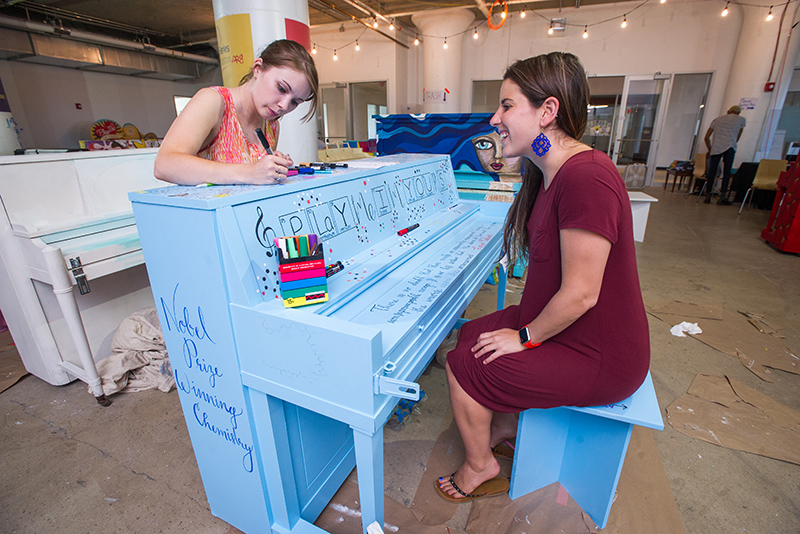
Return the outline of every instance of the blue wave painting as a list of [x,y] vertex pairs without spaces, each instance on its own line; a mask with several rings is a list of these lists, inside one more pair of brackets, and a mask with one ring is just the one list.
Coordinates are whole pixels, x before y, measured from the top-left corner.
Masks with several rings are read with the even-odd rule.
[[[437,114],[376,116],[377,124],[377,150],[379,156],[404,153],[450,154],[454,170],[465,166],[477,172],[485,172],[476,154],[472,139],[477,136],[494,132],[495,128],[488,123],[492,115],[488,113],[466,113],[462,114]],[[498,178],[496,173],[489,173],[496,181]]]

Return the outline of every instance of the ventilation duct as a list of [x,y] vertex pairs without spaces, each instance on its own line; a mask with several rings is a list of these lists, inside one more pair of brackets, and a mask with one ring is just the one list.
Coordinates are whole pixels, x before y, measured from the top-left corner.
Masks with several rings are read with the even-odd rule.
[[217,59],[199,55],[177,52],[171,50],[84,32],[64,30],[40,23],[0,16],[0,58],[71,68],[125,75],[129,75],[173,81],[195,79],[220,63]]
[[102,59],[102,65],[83,67],[87,70],[125,75],[138,75],[151,72],[155,69],[151,56],[133,51],[100,46],[100,51]]
[[185,80],[197,78],[200,74],[198,64],[182,60],[159,56],[149,56],[154,66],[153,72],[142,74],[142,77],[159,79],[164,80]]
[[13,30],[0,28],[0,58],[5,59],[17,59],[26,56],[34,55],[33,47],[27,32]]
[[36,55],[18,58],[22,61],[54,66],[75,68],[93,65],[102,65],[103,61],[98,46],[43,35],[31,34],[30,38]]

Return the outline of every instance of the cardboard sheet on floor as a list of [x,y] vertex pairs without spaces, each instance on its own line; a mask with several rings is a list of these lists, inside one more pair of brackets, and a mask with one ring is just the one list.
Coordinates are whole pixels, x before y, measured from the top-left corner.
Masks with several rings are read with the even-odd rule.
[[[434,446],[417,488],[406,488],[407,493],[417,492],[410,508],[390,498],[385,498],[385,533],[404,532],[419,534],[549,534],[556,532],[618,534],[680,534],[685,533],[651,430],[638,427],[634,429],[618,486],[617,495],[606,528],[600,531],[592,520],[557,482],[513,501],[506,495],[478,500],[466,505],[452,505],[434,494],[433,480],[445,469],[455,470],[463,460],[463,448],[455,425],[445,428]],[[357,480],[355,470],[334,496],[314,524],[332,534],[358,534],[362,532]],[[415,465],[426,460],[412,454],[420,448],[412,441],[398,441],[386,449],[397,458],[386,458],[387,462],[404,461]],[[445,524],[454,516],[457,506],[471,506],[465,531]],[[500,466],[508,476],[512,462],[502,461]],[[241,534],[232,526],[225,534]]]
[[[743,365],[763,380],[772,382],[771,368],[800,375],[800,360],[786,345],[777,330],[761,316],[747,311],[738,311],[724,308],[719,319],[715,307],[704,307],[677,302],[652,306],[648,306],[648,312],[671,326],[685,321],[698,324],[703,333],[691,336],[719,351],[738,358]],[[691,315],[692,310],[700,312],[696,315]]]
[[674,401],[667,409],[668,423],[683,434],[724,447],[756,454],[793,463],[800,464],[800,413],[729,377],[698,374],[695,378],[687,393]]
[[[314,524],[332,534],[360,534],[362,530],[358,490],[357,484],[350,477],[342,486]],[[385,502],[385,513],[384,530],[385,534],[402,533],[427,534],[447,534],[448,530],[452,534],[467,534],[457,528],[440,525],[424,525],[419,523],[413,513],[407,508],[393,499],[386,497]]]
[[655,315],[662,314],[708,319],[723,320],[723,306],[715,305],[701,305],[679,301],[670,301],[672,302],[661,303],[654,305],[648,305],[647,310]]
[[487,532],[499,534],[549,534],[554,532],[620,534],[630,534],[646,532],[653,534],[679,534],[685,532],[663,465],[659,457],[651,429],[636,426],[633,432],[617,490],[617,494],[605,529],[599,530],[594,522],[565,491],[558,482],[515,500],[497,498],[478,500],[473,504],[466,530],[470,534],[481,534]]
[[4,332],[0,332],[0,392],[4,391],[14,385],[19,379],[28,374],[16,349],[9,331],[5,330]]
[[[512,501],[507,495],[477,500],[470,505],[456,505],[445,502],[435,494],[434,480],[443,473],[452,473],[464,460],[463,446],[457,429],[454,424],[442,432],[434,447],[412,505],[413,513],[425,524],[434,525],[438,522],[444,523],[452,517],[457,506],[472,506],[466,528],[468,534],[482,534],[488,532],[499,534],[549,534],[553,532],[586,533],[600,532],[593,521],[567,493],[556,483]],[[612,508],[608,523],[602,533],[625,534],[653,533],[678,534],[685,531],[650,430],[635,426],[618,486],[617,498]],[[511,462],[501,460],[502,475],[510,476]]]

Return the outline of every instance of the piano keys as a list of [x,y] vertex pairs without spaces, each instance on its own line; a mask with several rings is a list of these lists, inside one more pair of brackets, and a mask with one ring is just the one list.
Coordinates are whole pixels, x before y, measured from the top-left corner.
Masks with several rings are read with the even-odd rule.
[[[247,534],[274,532],[322,532],[312,523],[357,464],[363,525],[383,521],[383,428],[400,398],[419,399],[417,380],[499,260],[506,203],[460,201],[449,156],[402,154],[353,162],[325,177],[293,176],[282,186],[249,186],[175,187],[130,194],[153,292],[187,424],[212,512]],[[327,277],[328,302],[293,308],[283,306],[275,238],[314,234],[322,244],[325,265],[341,265]],[[504,296],[504,283],[497,287]]]

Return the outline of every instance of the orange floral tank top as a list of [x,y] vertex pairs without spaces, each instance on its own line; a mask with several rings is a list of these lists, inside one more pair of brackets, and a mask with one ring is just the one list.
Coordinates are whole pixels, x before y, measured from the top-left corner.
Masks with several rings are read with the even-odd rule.
[[[248,141],[238,119],[231,92],[228,88],[216,86],[212,88],[222,96],[225,103],[225,108],[219,130],[212,142],[198,152],[196,156],[213,161],[225,163],[251,163],[260,159],[264,156],[263,148]],[[275,149],[277,142],[277,121],[268,121],[265,133],[271,147]]]

